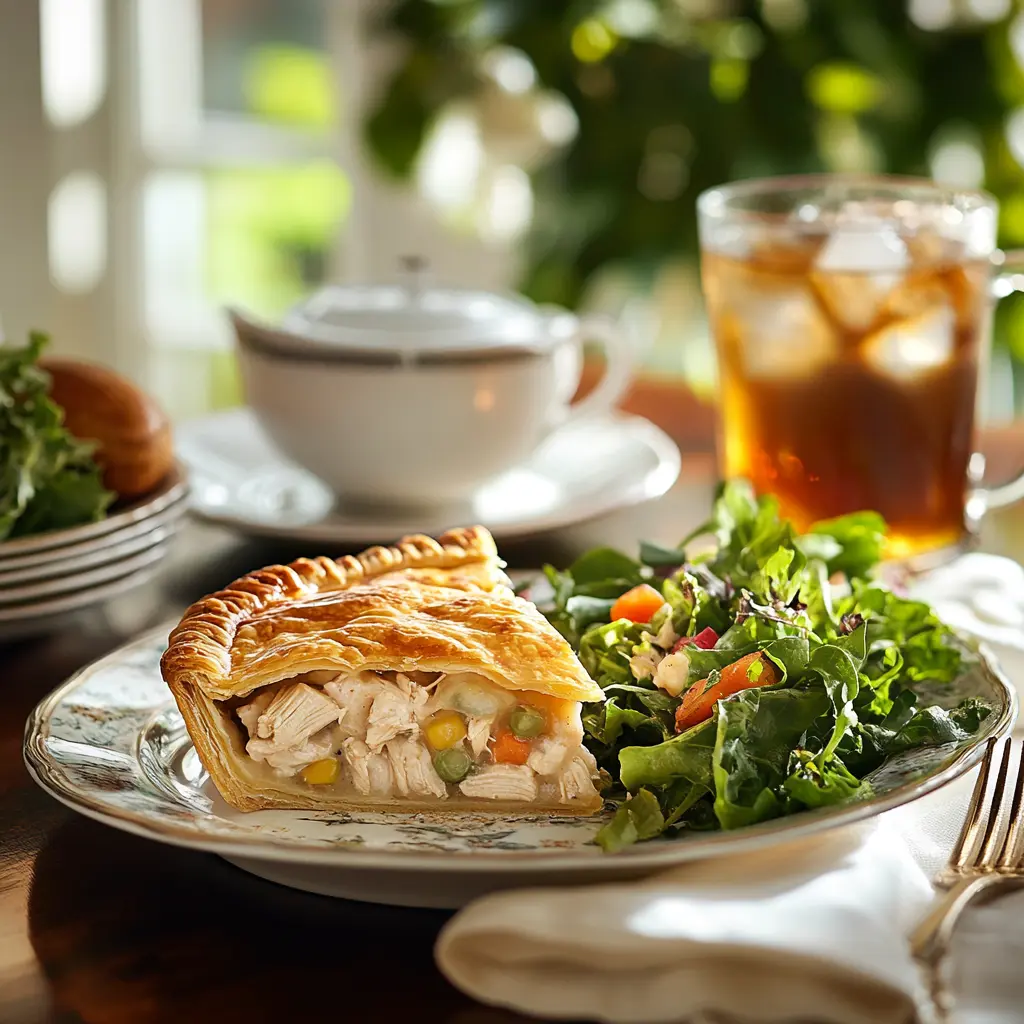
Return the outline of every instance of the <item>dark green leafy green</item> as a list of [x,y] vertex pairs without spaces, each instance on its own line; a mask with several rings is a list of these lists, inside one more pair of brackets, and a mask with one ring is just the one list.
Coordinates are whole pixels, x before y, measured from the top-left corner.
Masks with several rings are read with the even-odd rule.
[[716,796],[715,813],[723,828],[735,828],[777,816],[784,810],[777,789],[783,781],[792,751],[797,748],[806,729],[829,708],[829,697],[820,689],[803,691],[750,689],[719,702],[713,763]]
[[886,528],[885,520],[877,512],[865,511],[819,522],[812,526],[809,534],[801,539],[801,547],[809,555],[813,544],[827,539],[832,541],[831,549],[825,559],[828,573],[843,572],[849,579],[866,577],[882,557]]
[[589,551],[576,560],[569,568],[569,572],[578,587],[583,585],[601,583],[611,580],[620,580],[629,587],[643,581],[644,577],[640,563],[611,548],[597,548]]
[[63,411],[48,396],[49,376],[36,364],[48,338],[33,331],[26,347],[19,349],[0,347],[0,540],[70,527],[102,518],[114,496],[103,488],[100,471],[93,457],[93,446],[71,436],[63,425]]
[[808,751],[794,750],[790,764],[790,773],[783,784],[786,794],[794,801],[807,808],[816,808],[870,796],[872,792],[870,784],[860,780],[849,771],[840,759],[836,757],[827,762],[824,769]]
[[[926,604],[893,593],[870,576],[884,540],[884,522],[868,511],[819,523],[803,536],[779,516],[777,502],[739,481],[721,488],[709,519],[674,548],[644,544],[637,562],[606,547],[587,553],[566,570],[544,569],[553,594],[545,613],[574,646],[585,668],[604,690],[606,701],[584,708],[585,740],[618,794],[632,794],[599,839],[610,850],[658,833],[740,827],[777,816],[863,798],[872,791],[865,778],[891,757],[919,747],[963,743],[976,734],[989,708],[972,699],[949,711],[931,704],[937,690],[958,677],[969,654]],[[666,603],[647,624],[609,620],[614,599],[641,581],[659,590]],[[676,716],[689,691],[706,693],[728,682],[728,693],[708,708],[709,719],[692,724],[701,702],[689,701],[677,733]],[[700,556],[686,555],[696,537],[713,536],[718,546]],[[755,652],[742,676],[728,667]],[[844,577],[844,589],[834,590],[831,575]],[[667,672],[659,668],[669,652],[675,654]],[[685,642],[702,634],[701,646]]]

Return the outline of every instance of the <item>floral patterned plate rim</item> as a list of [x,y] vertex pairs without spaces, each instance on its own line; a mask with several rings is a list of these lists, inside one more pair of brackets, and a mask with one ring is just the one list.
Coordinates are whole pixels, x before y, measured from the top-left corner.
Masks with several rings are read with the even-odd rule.
[[961,745],[921,749],[889,762],[873,776],[875,796],[855,803],[794,815],[739,830],[654,840],[608,856],[592,840],[605,815],[586,818],[377,813],[325,814],[302,811],[237,812],[220,799],[202,768],[158,669],[168,630],[162,626],[83,668],[39,704],[27,721],[24,750],[26,765],[38,784],[69,807],[112,826],[164,842],[252,860],[353,868],[471,872],[510,871],[630,872],[773,845],[868,818],[927,794],[961,776],[980,760],[986,740],[1009,732],[1018,712],[1015,691],[985,647],[973,643],[979,662],[949,688],[945,702],[953,703],[968,692],[982,696],[994,707],[978,734]]

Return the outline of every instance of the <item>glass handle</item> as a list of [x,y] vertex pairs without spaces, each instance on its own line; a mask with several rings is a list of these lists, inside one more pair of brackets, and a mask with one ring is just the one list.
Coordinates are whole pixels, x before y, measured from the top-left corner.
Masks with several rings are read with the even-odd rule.
[[[1024,291],[1024,250],[1010,250],[997,255],[995,264],[997,272],[991,283],[991,294],[998,301],[1012,294]],[[992,487],[977,487],[972,494],[972,504],[981,506],[980,511],[1003,507],[1024,499],[1024,469],[1011,481]]]

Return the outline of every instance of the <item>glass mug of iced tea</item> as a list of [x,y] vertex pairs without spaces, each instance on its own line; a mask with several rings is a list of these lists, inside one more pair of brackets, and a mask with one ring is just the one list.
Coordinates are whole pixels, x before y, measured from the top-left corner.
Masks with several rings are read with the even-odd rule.
[[863,509],[879,510],[889,524],[888,556],[929,561],[959,549],[972,535],[985,509],[1024,497],[1022,479],[992,490],[977,486],[985,463],[974,447],[977,393],[986,373],[993,301],[1017,287],[1010,263],[1024,273],[1024,255],[1002,253],[995,249],[997,205],[989,194],[945,188],[923,180],[882,177],[807,176],[740,182],[707,191],[698,198],[703,288],[719,361],[720,393],[719,459],[724,477],[748,477],[758,491],[778,494],[784,512],[803,528],[816,520]]

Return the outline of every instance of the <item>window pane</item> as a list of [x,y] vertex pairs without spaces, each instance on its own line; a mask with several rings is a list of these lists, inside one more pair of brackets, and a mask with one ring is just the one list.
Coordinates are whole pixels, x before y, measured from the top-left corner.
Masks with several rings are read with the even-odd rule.
[[326,279],[331,248],[350,200],[347,179],[333,162],[322,161],[294,167],[218,169],[207,172],[206,285],[208,296],[216,302],[232,301],[267,316],[275,316]]
[[202,0],[202,58],[203,104],[206,111],[249,115],[262,120],[325,131],[335,119],[334,91],[325,47],[327,4],[332,0]]
[[228,303],[238,304],[262,316],[276,316],[326,279],[331,248],[350,201],[348,183],[343,173],[330,161],[317,161],[295,166],[220,168],[197,171],[170,171],[151,174],[144,189],[144,286],[147,329],[157,344],[201,343],[223,345],[223,327],[218,307]]

